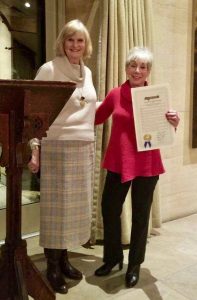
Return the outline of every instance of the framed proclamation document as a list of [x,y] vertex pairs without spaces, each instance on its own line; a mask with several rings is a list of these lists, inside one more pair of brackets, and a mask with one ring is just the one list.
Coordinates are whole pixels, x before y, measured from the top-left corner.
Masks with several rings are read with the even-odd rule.
[[175,136],[175,131],[173,127],[167,120],[165,115],[167,111],[171,108],[170,103],[170,92],[168,84],[162,84],[160,85],[156,85],[134,88],[131,89],[134,118],[137,146],[138,151],[144,151],[156,149],[167,146],[173,145]]

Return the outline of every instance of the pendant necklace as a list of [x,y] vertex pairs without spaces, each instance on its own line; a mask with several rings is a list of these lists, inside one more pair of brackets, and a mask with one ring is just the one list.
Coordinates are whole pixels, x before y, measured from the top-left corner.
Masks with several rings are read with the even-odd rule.
[[83,96],[83,88],[78,88],[78,89],[80,93],[80,100],[79,98],[80,106],[83,108],[84,107],[87,102],[88,104],[88,102],[85,98],[85,96]]
[[85,97],[83,96],[81,96],[80,101],[80,106],[83,107],[84,107],[87,102],[86,100],[85,102]]

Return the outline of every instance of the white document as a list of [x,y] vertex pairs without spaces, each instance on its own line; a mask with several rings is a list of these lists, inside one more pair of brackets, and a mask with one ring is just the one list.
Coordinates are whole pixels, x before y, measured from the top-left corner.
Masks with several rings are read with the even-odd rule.
[[165,115],[167,111],[171,108],[170,103],[170,98],[169,85],[165,84],[160,85],[156,85],[134,88],[131,89],[134,118],[136,135],[137,143],[137,147],[138,151],[144,151],[156,149],[167,146],[173,145],[175,136],[175,132],[173,127],[167,120]]

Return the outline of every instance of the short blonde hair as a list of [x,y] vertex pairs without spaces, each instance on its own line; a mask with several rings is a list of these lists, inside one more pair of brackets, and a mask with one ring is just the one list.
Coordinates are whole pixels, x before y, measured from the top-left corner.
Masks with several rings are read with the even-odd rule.
[[64,45],[65,40],[72,36],[73,35],[78,32],[83,33],[85,38],[85,49],[83,57],[85,58],[89,58],[91,56],[92,52],[92,44],[90,36],[88,31],[86,27],[80,20],[77,19],[73,20],[72,20],[65,24],[58,36],[56,42],[55,48],[56,56],[65,56]]
[[141,60],[147,64],[147,67],[149,71],[151,70],[153,59],[153,55],[151,51],[146,47],[135,47],[130,50],[125,63],[125,67],[127,68],[130,64],[132,61]]

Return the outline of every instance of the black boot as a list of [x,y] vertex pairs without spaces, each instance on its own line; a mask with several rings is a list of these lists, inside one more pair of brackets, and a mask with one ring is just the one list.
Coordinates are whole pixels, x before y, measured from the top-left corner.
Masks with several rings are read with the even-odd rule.
[[105,263],[95,271],[95,275],[98,276],[104,276],[108,275],[117,264],[118,264],[119,270],[122,270],[123,266],[123,260],[113,263]]
[[128,269],[127,270],[125,279],[125,283],[128,288],[130,288],[136,285],[139,279],[140,265],[128,265]]
[[66,294],[68,291],[67,285],[63,275],[60,268],[59,263],[61,257],[62,251],[61,249],[51,249],[45,248],[44,251],[45,255],[47,259],[47,278],[50,284],[54,290],[55,291],[61,294]]
[[62,251],[60,261],[60,267],[62,272],[65,276],[69,278],[78,280],[82,279],[82,273],[74,267],[71,264],[68,259],[68,254],[66,249]]

